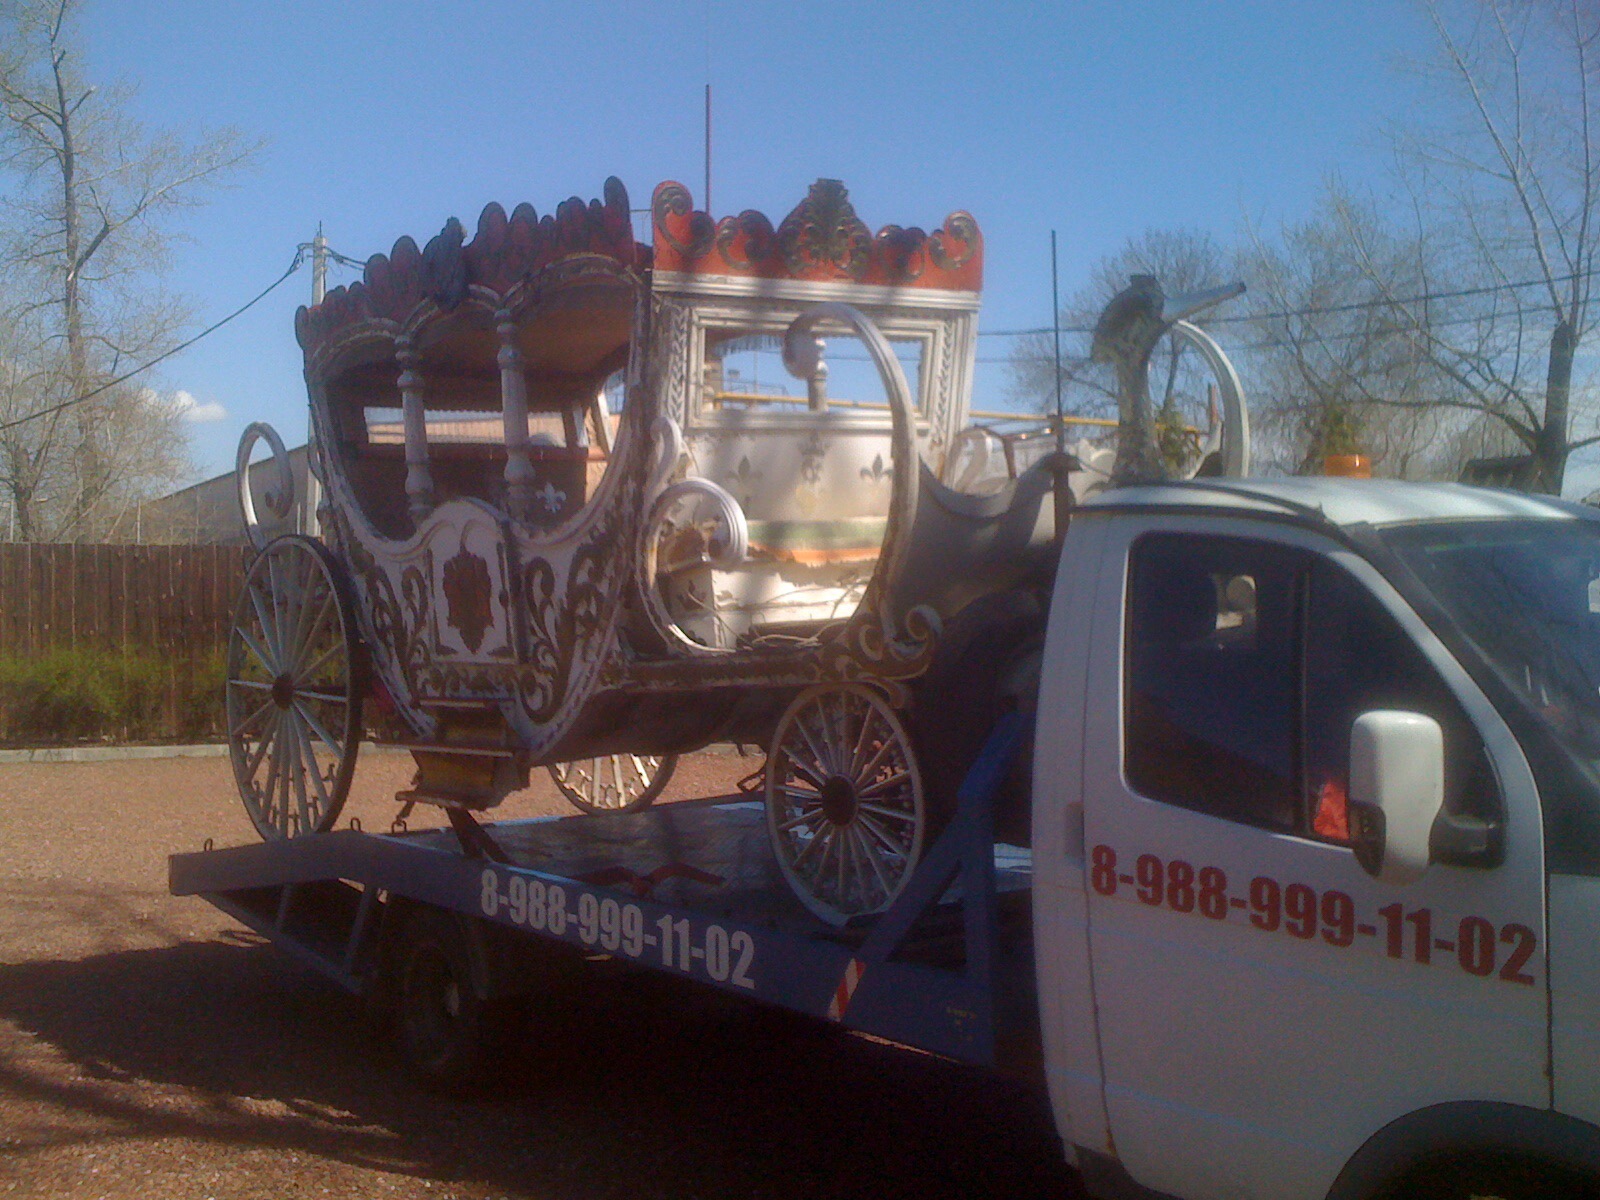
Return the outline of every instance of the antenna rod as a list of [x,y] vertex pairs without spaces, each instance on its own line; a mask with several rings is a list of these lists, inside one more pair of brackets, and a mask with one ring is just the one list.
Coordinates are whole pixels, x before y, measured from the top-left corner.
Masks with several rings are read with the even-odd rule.
[[1061,333],[1058,274],[1057,238],[1056,231],[1051,230],[1052,304],[1052,319],[1054,347],[1055,410],[1056,420],[1056,449],[1058,454],[1065,453],[1064,420],[1061,363]]
[[712,212],[711,199],[712,143],[712,107],[711,86],[708,81],[705,86],[705,109],[704,113],[705,135],[705,164],[704,211],[708,214]]
[[1075,501],[1070,488],[1069,474],[1072,462],[1066,452],[1060,342],[1061,334],[1056,230],[1051,230],[1052,324],[1054,345],[1055,399],[1055,451],[1049,460],[1051,464],[1055,544],[1058,550],[1063,544]]

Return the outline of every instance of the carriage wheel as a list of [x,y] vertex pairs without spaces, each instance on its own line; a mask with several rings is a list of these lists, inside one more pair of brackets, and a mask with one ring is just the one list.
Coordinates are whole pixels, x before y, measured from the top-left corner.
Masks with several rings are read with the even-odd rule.
[[766,809],[770,836],[780,868],[795,894],[810,911],[833,925],[888,907],[907,884],[920,858],[926,834],[927,815],[919,770],[907,734],[895,714],[876,692],[859,685],[822,685],[803,692],[787,709],[775,733],[766,770]]
[[563,796],[582,812],[590,813],[639,811],[650,806],[669,782],[677,764],[677,756],[644,756],[633,754],[614,754],[548,765],[549,773]]
[[348,793],[362,729],[359,654],[353,615],[334,560],[320,544],[292,534],[271,542],[250,566],[229,641],[227,662],[226,715],[230,755],[238,788],[251,821],[267,841],[328,830],[333,825]]

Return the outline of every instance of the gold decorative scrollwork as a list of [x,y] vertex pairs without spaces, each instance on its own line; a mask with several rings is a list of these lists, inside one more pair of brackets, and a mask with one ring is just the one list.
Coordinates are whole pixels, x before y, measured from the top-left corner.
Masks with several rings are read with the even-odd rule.
[[548,560],[535,557],[522,566],[521,587],[527,617],[528,653],[520,691],[523,708],[534,722],[546,725],[558,717],[568,699],[575,656],[580,649],[594,649],[604,633],[608,596],[617,588],[617,555],[608,552],[598,539],[591,539],[576,550],[563,593],[559,593],[556,571]]
[[[408,725],[413,725],[416,715],[408,699],[419,691],[419,675],[427,660],[426,648],[418,632],[421,626],[408,623],[387,573],[348,527],[345,515],[335,506],[329,512],[326,527],[329,541],[338,556],[347,563],[358,600],[356,611],[362,633],[380,673],[390,685],[398,684],[403,689],[396,715]],[[426,595],[422,599],[426,614]]]
[[[929,254],[935,265],[944,270],[953,270],[966,264],[976,252],[978,241],[978,228],[975,220],[969,213],[957,212],[948,217],[942,229],[935,232],[930,238]],[[952,253],[951,242],[958,244],[959,249]]]
[[859,279],[866,271],[870,261],[872,238],[867,226],[857,217],[843,184],[839,180],[819,179],[811,188],[807,198],[787,216],[777,232],[778,243],[789,270],[797,275],[817,266],[827,266],[841,271],[852,278]]
[[566,678],[572,651],[571,644],[560,640],[561,609],[556,600],[556,573],[550,561],[536,557],[522,567],[521,587],[527,620],[528,644],[526,668],[519,691],[522,706],[535,721],[546,722],[558,709],[566,689]]
[[737,269],[752,269],[771,255],[776,235],[770,220],[763,214],[754,210],[747,210],[735,217],[725,218],[716,225],[715,241],[718,252],[724,264]]
[[909,609],[897,630],[895,620],[884,603],[876,578],[856,611],[837,636],[824,642],[821,651],[823,676],[840,681],[887,681],[913,678],[925,672],[933,658],[943,626],[937,612],[924,604]]
[[[711,248],[714,230],[711,218],[703,212],[694,211],[692,199],[687,189],[676,183],[669,183],[658,188],[654,199],[652,218],[657,233],[674,251],[688,259],[696,259],[705,255]],[[689,235],[687,243],[675,236],[671,230],[675,218],[680,221],[686,216],[689,222]]]

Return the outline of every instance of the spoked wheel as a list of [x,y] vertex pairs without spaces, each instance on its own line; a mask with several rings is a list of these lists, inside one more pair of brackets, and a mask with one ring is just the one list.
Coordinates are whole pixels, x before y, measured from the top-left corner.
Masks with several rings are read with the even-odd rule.
[[563,796],[582,812],[590,813],[639,811],[650,806],[670,781],[677,764],[677,755],[647,756],[631,754],[614,754],[548,765],[549,773]]
[[927,816],[920,774],[908,736],[895,714],[876,692],[858,685],[822,685],[803,692],[787,709],[774,736],[766,771],[766,809],[770,836],[781,871],[799,899],[814,914],[834,925],[888,907],[904,888],[919,861],[925,840]]
[[362,728],[360,662],[353,615],[334,560],[318,542],[292,534],[271,542],[250,566],[230,637],[227,658],[226,714],[230,755],[238,788],[251,821],[267,841],[328,830],[337,818],[349,790]]

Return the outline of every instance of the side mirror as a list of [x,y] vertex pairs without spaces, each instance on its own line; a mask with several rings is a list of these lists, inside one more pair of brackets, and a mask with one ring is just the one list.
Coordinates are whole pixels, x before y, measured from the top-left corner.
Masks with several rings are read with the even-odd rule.
[[1444,801],[1444,744],[1442,726],[1434,719],[1417,713],[1382,710],[1365,713],[1357,718],[1352,729],[1349,801],[1352,841],[1357,860],[1366,871],[1385,883],[1404,884],[1420,879],[1430,862],[1430,836]]

